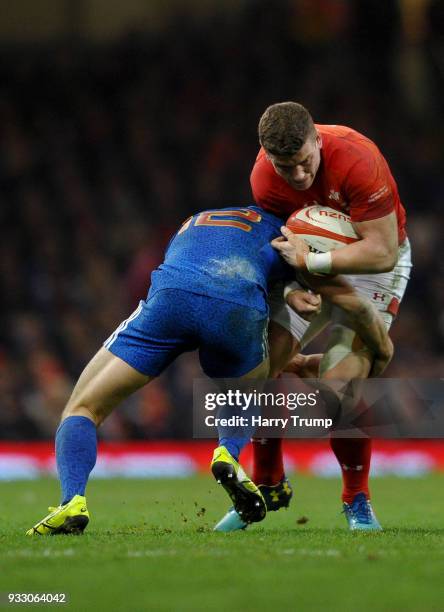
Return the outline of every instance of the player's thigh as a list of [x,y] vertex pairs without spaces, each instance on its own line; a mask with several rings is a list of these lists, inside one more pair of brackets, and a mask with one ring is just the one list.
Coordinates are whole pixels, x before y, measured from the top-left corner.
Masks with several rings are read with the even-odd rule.
[[[261,378],[268,376],[268,340],[267,336],[268,320],[268,313],[248,306],[236,304],[213,298],[207,297],[202,299],[203,313],[202,322],[199,337],[200,341],[199,354],[200,362],[204,373],[213,378],[236,378],[247,377],[251,378],[255,375]],[[211,311],[211,319],[207,316]]]
[[111,411],[122,401],[132,393],[149,382],[153,378],[141,373],[103,347],[102,347],[88,364],[82,373],[74,389],[63,414],[63,418],[74,414],[90,417],[99,425]]
[[[328,346],[320,365],[321,374],[323,378],[330,378],[347,379],[367,377],[371,369],[372,361],[372,355],[363,345],[361,341],[347,321],[347,315],[335,308],[332,313],[332,327]],[[398,249],[398,260],[393,270],[388,273],[346,276],[358,292],[369,299],[380,315],[389,329],[396,315],[407,286],[412,265],[410,244],[407,239]]]
[[409,241],[405,240],[398,250],[398,260],[393,270],[385,273],[360,275],[351,275],[346,277],[360,294],[368,298],[386,323],[387,328],[389,328],[397,314],[409,280],[412,265],[411,260],[411,251]]
[[194,326],[193,310],[185,300],[193,298],[190,293],[170,290],[162,290],[150,295],[148,299],[140,302],[138,308],[124,321],[118,327],[105,342],[103,347],[88,365],[81,376],[65,411],[65,416],[73,413],[89,415],[97,422],[101,422],[123,399],[158,375],[182,352],[195,348],[190,330]]
[[[332,311],[332,325],[328,345],[320,364],[320,371],[323,378],[342,379],[364,378],[368,376],[372,366],[372,354],[365,347],[349,323],[346,314],[335,307]],[[405,292],[410,275],[411,265],[410,245],[407,240],[399,249],[398,261],[394,269],[388,273],[347,276],[348,280],[352,283],[357,292],[369,299],[389,329],[398,311],[399,306]]]
[[105,348],[142,374],[153,377],[160,375],[174,360],[178,356],[184,352],[197,349],[196,322],[196,301],[201,297],[186,291],[174,289],[163,289],[151,293],[146,301],[141,301],[138,307],[129,318],[122,322],[119,326],[104,343]]

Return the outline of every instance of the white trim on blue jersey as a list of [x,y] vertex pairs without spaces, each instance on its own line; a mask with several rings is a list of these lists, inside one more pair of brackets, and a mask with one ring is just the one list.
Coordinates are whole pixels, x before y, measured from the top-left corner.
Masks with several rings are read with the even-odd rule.
[[142,309],[143,301],[141,300],[137,308],[126,320],[122,321],[120,325],[116,329],[103,344],[104,348],[109,348],[114,342],[119,334],[126,329],[130,322],[134,320],[140,313]]

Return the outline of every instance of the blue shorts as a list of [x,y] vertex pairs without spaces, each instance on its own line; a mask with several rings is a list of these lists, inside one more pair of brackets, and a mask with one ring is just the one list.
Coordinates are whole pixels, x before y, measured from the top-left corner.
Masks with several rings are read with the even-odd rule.
[[233,378],[242,376],[258,366],[268,355],[267,333],[268,317],[266,312],[222,300],[177,289],[163,289],[149,295],[147,300],[141,302],[133,314],[120,325],[104,344],[107,349],[143,374],[151,376],[158,376],[177,357],[184,352],[198,349],[200,362],[203,370],[208,376],[216,378]]

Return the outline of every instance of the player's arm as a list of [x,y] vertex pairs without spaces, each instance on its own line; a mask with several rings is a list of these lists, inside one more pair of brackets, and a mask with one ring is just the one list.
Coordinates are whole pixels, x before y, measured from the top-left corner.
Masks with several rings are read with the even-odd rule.
[[[344,278],[340,276],[329,277],[328,279],[321,279],[312,275],[304,275],[304,279],[311,288],[324,299],[346,312],[353,328],[370,351],[374,354],[375,360],[372,371],[372,376],[380,375],[390,361],[393,355],[393,344],[390,339],[384,322],[368,299],[357,293],[353,286]],[[287,297],[287,303],[291,304],[291,292]]]
[[355,229],[361,240],[337,250],[331,253],[331,274],[359,274],[388,272],[395,267],[398,255],[398,226],[395,206],[396,190],[386,162],[379,152],[367,151],[367,156],[364,151],[362,157],[354,163],[348,172],[344,183],[345,195],[349,203],[351,219]]
[[396,263],[398,255],[398,235],[396,214],[394,211],[383,217],[367,221],[355,222],[353,225],[361,240],[331,252],[331,265],[330,274],[354,274],[387,272],[393,269]]
[[297,281],[293,281],[286,284],[284,290],[284,298],[290,307],[305,320],[310,321],[320,313],[322,305],[321,295],[305,289]]
[[387,164],[379,153],[362,149],[362,155],[347,171],[343,186],[345,198],[349,204],[351,219],[355,229],[361,240],[327,253],[310,253],[301,238],[297,236],[291,237],[282,231],[288,242],[276,242],[275,248],[279,249],[287,262],[301,270],[307,270],[314,274],[370,274],[386,272],[392,270],[396,264],[398,252],[398,231],[395,204],[396,193]]
[[271,243],[280,253],[288,264],[302,271],[308,271],[314,274],[361,274],[386,272],[392,270],[396,263],[398,254],[398,238],[396,212],[392,212],[388,215],[369,221],[354,223],[357,233],[361,236],[361,240],[336,250],[320,254],[310,253],[308,247],[304,241],[285,227],[281,228],[284,239],[276,239]]

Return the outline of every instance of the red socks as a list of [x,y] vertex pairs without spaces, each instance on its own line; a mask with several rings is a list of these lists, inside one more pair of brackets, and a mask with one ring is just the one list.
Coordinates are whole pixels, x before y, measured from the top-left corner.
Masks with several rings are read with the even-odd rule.
[[284,472],[282,446],[282,439],[276,438],[255,438],[252,440],[253,450],[253,472],[252,479],[254,483],[272,486],[277,484],[284,477]]
[[343,487],[342,500],[350,504],[357,493],[364,492],[369,499],[369,490],[368,479],[370,467],[371,455],[371,439],[367,438],[356,438],[352,439],[340,438],[330,438],[330,445],[341,467],[343,482]]
[[[371,439],[367,438],[346,439],[342,438],[330,438],[330,445],[341,467],[343,480],[342,500],[350,504],[357,493],[364,492],[369,498],[369,488],[368,481],[371,458]],[[253,450],[253,471],[252,478],[253,482],[270,486],[277,484],[284,477],[284,472],[282,448],[282,439],[274,438],[258,438],[252,440]]]

